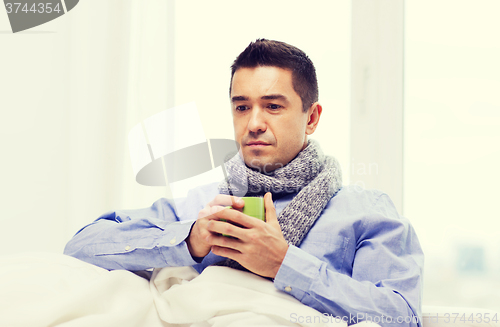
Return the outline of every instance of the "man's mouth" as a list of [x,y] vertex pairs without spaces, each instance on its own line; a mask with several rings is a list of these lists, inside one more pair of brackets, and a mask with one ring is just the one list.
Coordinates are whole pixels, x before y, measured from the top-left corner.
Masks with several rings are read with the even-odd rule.
[[262,147],[270,145],[270,144],[260,141],[253,141],[255,142],[251,142],[247,143],[247,146],[252,147]]

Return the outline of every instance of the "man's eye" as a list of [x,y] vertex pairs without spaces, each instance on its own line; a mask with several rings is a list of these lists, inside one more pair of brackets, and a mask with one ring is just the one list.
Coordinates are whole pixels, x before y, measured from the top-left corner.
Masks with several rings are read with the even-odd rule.
[[282,108],[282,106],[274,104],[270,104],[268,107],[273,110],[276,110]]
[[242,105],[238,106],[234,109],[237,111],[243,111],[247,109],[249,107]]

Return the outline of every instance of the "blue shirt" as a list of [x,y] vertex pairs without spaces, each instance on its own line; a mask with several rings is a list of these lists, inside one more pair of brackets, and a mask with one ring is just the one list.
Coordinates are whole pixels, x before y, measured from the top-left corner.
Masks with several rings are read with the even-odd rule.
[[[352,186],[342,188],[329,202],[298,248],[290,244],[283,262],[274,280],[275,287],[292,295],[300,301],[324,314],[323,319],[342,319],[350,324],[365,320],[371,320],[383,326],[420,326],[422,290],[423,253],[413,227],[407,219],[399,215],[388,195],[376,190],[366,190]],[[191,266],[199,272],[223,258],[210,253],[200,262],[195,261],[190,254],[185,241],[201,209],[218,194],[217,182],[190,191],[187,197],[176,202],[163,198],[155,202],[149,208],[108,212],[80,230],[66,245],[64,253],[109,270],[120,269],[135,271],[168,266]],[[273,201],[278,214],[282,211],[296,194],[290,194]],[[308,317],[290,317],[297,322]]]

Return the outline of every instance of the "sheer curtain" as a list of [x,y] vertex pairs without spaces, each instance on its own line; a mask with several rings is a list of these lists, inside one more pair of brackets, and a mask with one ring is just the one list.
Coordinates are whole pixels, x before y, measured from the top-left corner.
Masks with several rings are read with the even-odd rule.
[[107,1],[87,0],[81,2],[69,13],[57,19],[24,32],[12,34],[6,13],[0,11],[0,41],[2,48],[0,55],[0,125],[2,156],[0,194],[1,204],[0,255],[25,251],[42,251],[61,252],[67,240],[82,226],[89,223],[106,211],[119,208],[148,206],[156,199],[165,195],[165,190],[138,185],[131,171],[127,140],[128,130],[140,120],[166,108],[166,22],[164,18],[167,8],[167,1]]

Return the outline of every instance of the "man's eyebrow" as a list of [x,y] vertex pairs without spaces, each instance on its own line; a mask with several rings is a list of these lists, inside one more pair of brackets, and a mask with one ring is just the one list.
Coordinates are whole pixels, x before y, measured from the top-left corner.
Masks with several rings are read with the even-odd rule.
[[279,100],[288,101],[288,100],[284,95],[280,94],[273,94],[269,95],[266,95],[261,97],[261,99],[266,100]]
[[[288,101],[288,98],[285,96],[281,94],[269,94],[271,95],[266,95],[261,97],[262,100],[277,100]],[[233,102],[244,101],[248,101],[249,99],[249,97],[243,96],[235,96],[231,98],[232,103]]]
[[248,97],[242,96],[235,96],[231,98],[232,103],[233,102],[242,101],[248,101],[249,99]]

